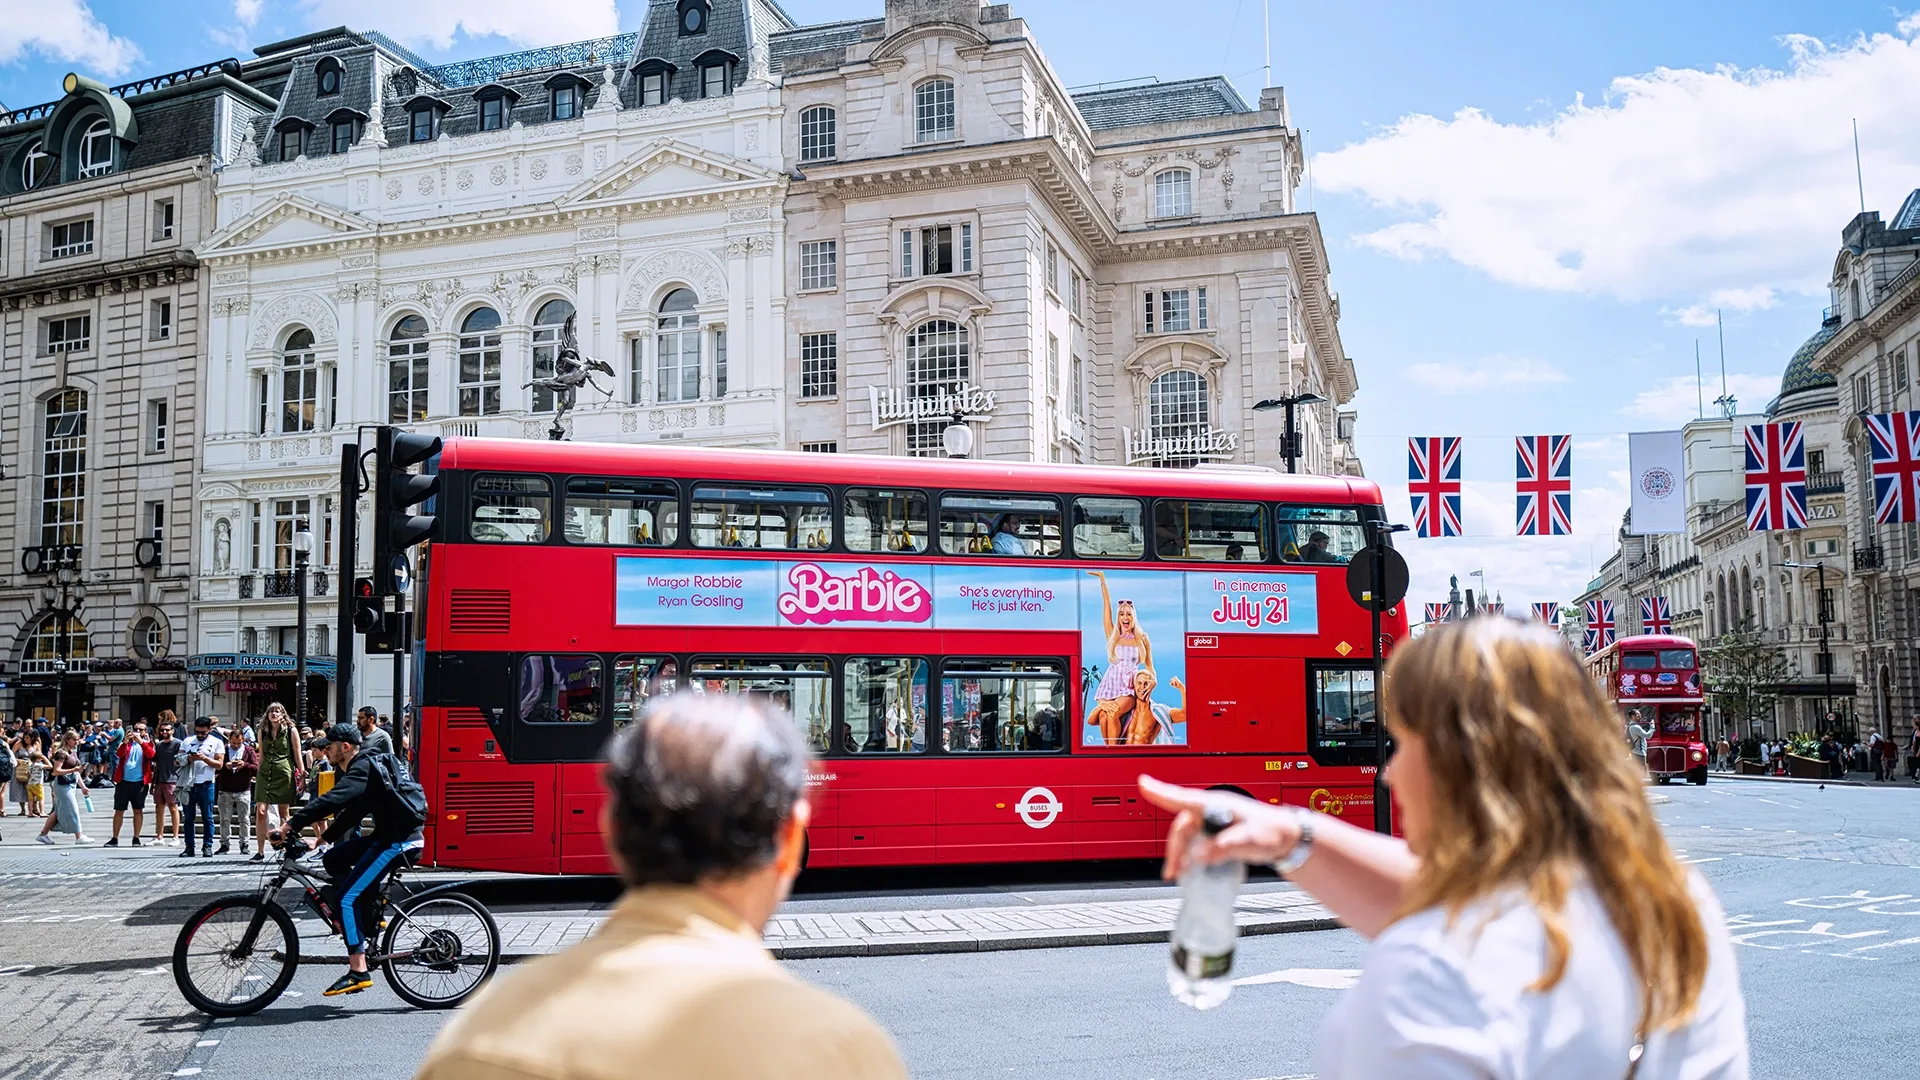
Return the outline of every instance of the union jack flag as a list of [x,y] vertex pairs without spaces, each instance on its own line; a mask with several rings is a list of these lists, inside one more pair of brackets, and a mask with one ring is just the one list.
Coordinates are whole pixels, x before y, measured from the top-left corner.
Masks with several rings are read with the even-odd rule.
[[1500,602],[1482,604],[1482,611],[1487,614],[1491,615],[1500,616],[1504,616],[1504,603]]
[[1866,423],[1871,445],[1871,466],[1878,523],[1907,523],[1920,521],[1920,412],[1907,411],[1866,416]]
[[1585,625],[1584,647],[1589,654],[1597,652],[1613,644],[1615,640],[1615,608],[1613,602],[1608,600],[1594,600],[1585,603]]
[[1461,532],[1461,450],[1459,437],[1411,437],[1409,441],[1409,489],[1416,536],[1423,538],[1460,536]]
[[1556,602],[1536,602],[1531,605],[1534,618],[1550,626],[1557,628],[1560,624],[1560,605]]
[[1567,535],[1571,533],[1571,437],[1567,435],[1517,437],[1516,513],[1519,535]]
[[1806,524],[1806,472],[1802,425],[1798,422],[1751,425],[1745,429],[1745,489],[1748,530],[1755,531],[1804,528]]
[[1446,622],[1452,619],[1453,604],[1449,603],[1427,603],[1425,606],[1426,622],[1431,623]]
[[1668,634],[1671,629],[1671,621],[1669,601],[1665,596],[1651,596],[1640,599],[1642,632],[1646,634]]

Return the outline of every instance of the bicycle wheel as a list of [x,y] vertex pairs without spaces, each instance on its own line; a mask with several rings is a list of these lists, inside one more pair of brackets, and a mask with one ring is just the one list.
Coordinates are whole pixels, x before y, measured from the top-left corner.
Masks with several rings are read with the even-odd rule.
[[397,996],[417,1007],[432,1009],[452,1008],[466,999],[494,973],[500,961],[500,934],[492,915],[477,901],[461,893],[443,893],[400,904],[390,916],[381,941],[382,972]]
[[[276,903],[263,904],[259,895],[237,894],[215,899],[188,918],[175,943],[172,966],[176,983],[189,1005],[216,1018],[254,1014],[276,999],[289,985],[297,971],[299,939],[289,914]],[[240,944],[257,918],[260,927],[249,948],[243,951]]]

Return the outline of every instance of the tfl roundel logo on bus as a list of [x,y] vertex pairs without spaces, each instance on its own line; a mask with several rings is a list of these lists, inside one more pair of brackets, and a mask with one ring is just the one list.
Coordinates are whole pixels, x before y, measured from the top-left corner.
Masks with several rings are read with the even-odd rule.
[[1049,788],[1036,786],[1026,791],[1015,806],[1015,810],[1026,824],[1035,829],[1044,829],[1055,821],[1064,806]]

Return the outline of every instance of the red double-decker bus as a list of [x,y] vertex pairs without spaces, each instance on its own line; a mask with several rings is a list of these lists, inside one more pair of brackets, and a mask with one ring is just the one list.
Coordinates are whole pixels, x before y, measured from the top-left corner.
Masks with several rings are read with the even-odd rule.
[[1609,699],[1615,701],[1624,718],[1635,715],[1649,728],[1646,762],[1649,774],[1660,784],[1679,777],[1704,786],[1708,779],[1709,759],[1702,722],[1704,699],[1697,647],[1691,638],[1667,635],[1638,635],[1623,638],[1587,658],[1588,671]]
[[[654,696],[673,692],[761,694],[789,710],[819,757],[807,857],[811,867],[1156,857],[1166,821],[1136,793],[1139,772],[1372,820],[1375,725],[1367,617],[1345,590],[1345,561],[1367,543],[1363,521],[1384,517],[1379,488],[1363,479],[1285,476],[1260,470],[1156,470],[454,438],[436,459],[438,539],[425,548],[415,577],[417,753],[434,811],[426,855],[445,867],[598,874],[611,871],[596,830],[602,794],[595,767],[607,740]],[[1389,639],[1405,636],[1407,620],[1396,610],[1384,622]]]

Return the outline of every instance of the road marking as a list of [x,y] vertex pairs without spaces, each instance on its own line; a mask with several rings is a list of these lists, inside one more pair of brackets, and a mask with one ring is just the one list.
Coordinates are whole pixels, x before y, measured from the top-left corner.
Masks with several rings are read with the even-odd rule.
[[1233,986],[1244,986],[1285,983],[1320,989],[1344,990],[1356,985],[1362,971],[1355,969],[1328,969],[1291,968],[1235,980]]
[[212,1040],[201,1040],[196,1043],[196,1047],[210,1047],[219,1045],[220,1040],[214,1039]]
[[1705,857],[1701,858],[1688,858],[1678,860],[1683,864],[1692,865],[1716,861],[1721,861],[1721,857]]

